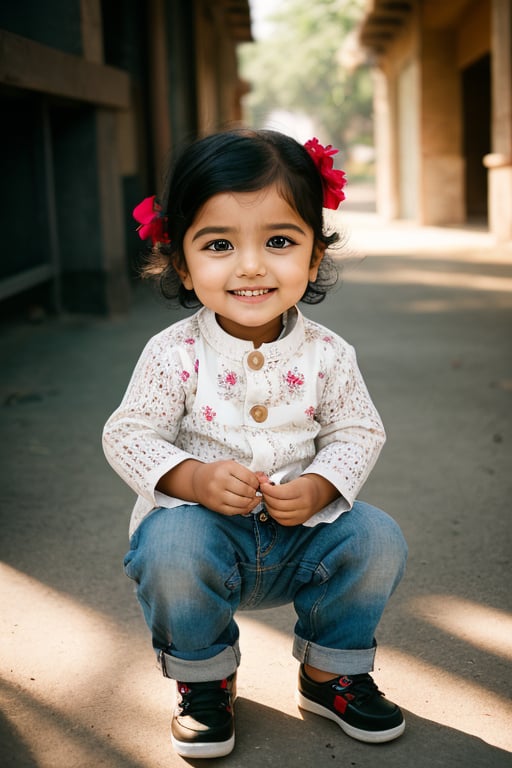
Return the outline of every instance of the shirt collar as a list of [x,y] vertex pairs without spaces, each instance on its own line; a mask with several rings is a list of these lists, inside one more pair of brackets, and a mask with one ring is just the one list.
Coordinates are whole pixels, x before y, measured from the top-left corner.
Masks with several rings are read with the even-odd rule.
[[[224,331],[217,322],[214,312],[204,306],[198,313],[198,321],[201,332],[209,345],[217,352],[223,356],[238,362],[250,351],[254,349],[253,342],[234,337]],[[297,307],[292,307],[283,318],[283,329],[278,339],[272,342],[262,344],[259,348],[267,360],[283,358],[296,351],[304,337],[304,322],[303,315]]]

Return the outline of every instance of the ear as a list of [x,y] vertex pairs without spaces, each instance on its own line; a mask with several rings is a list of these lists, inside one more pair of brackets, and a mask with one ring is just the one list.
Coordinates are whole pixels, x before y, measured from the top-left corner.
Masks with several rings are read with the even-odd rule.
[[193,284],[192,279],[186,267],[185,261],[177,258],[174,262],[173,266],[185,289],[189,290],[193,290]]
[[309,282],[315,282],[317,278],[319,266],[325,254],[326,247],[325,243],[317,240],[314,246],[313,252],[310,264],[309,275]]

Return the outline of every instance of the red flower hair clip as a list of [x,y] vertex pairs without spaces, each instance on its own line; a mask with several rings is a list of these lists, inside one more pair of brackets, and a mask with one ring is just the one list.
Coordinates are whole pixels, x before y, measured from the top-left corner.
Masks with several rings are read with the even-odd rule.
[[304,146],[308,153],[315,163],[322,178],[323,190],[323,207],[336,210],[341,202],[346,198],[343,189],[346,183],[346,179],[344,171],[333,169],[333,157],[339,150],[332,147],[332,145],[322,146],[317,138],[314,138],[305,142]]
[[137,205],[133,211],[133,216],[139,223],[137,230],[141,239],[151,238],[152,244],[162,243],[167,244],[170,242],[166,229],[167,217],[163,214],[161,206],[154,195],[144,199],[141,203]]

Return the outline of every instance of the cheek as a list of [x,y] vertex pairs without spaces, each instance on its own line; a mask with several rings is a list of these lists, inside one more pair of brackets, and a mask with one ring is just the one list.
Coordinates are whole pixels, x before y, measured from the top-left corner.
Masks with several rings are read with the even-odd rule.
[[221,262],[216,262],[215,260],[191,257],[187,267],[182,278],[183,285],[189,290],[193,288],[198,296],[205,293],[223,286],[226,279],[225,269],[223,269]]

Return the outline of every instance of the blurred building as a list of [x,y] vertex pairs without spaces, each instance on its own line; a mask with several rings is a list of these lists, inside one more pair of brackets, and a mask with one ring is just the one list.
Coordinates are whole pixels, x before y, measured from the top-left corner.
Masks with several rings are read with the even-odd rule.
[[426,225],[460,224],[473,221],[486,223],[499,242],[512,241],[512,3],[508,0],[370,0],[360,31],[359,41],[370,52],[376,72],[375,107],[377,163],[377,195],[379,212],[390,218],[409,218]]
[[0,307],[15,306],[31,294],[49,289],[55,305],[68,311],[117,312],[128,307],[130,296],[130,273],[140,248],[130,211],[142,198],[159,190],[163,165],[170,152],[186,140],[241,120],[240,99],[245,89],[237,73],[236,45],[251,40],[249,0],[79,0],[31,0],[0,3],[0,88],[2,155],[0,182],[0,214],[2,222],[3,257],[0,262]]

